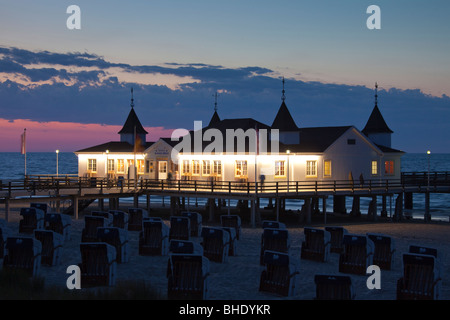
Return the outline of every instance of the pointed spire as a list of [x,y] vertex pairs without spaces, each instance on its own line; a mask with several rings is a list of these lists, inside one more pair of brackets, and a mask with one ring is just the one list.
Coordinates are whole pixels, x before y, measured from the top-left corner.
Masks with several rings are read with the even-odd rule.
[[283,86],[282,93],[282,98],[281,98],[283,102],[284,102],[286,98],[285,95],[285,79],[283,75],[282,82]]
[[376,81],[375,86],[375,106],[377,106],[378,98],[378,92],[377,94],[378,90],[378,85]]
[[134,104],[133,91],[133,86],[131,89],[131,108],[134,108]]
[[221,121],[219,116],[218,115],[217,111],[218,109],[218,101],[217,103],[218,98],[218,94],[217,92],[213,95],[215,96],[214,113],[210,121],[209,126],[212,126],[217,123]]
[[217,112],[217,108],[218,104],[217,99],[218,101],[218,94],[216,91],[215,96],[215,98],[214,111]]

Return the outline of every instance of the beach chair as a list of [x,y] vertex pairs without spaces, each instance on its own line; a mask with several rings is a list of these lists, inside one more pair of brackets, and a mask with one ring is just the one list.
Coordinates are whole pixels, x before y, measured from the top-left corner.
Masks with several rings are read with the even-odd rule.
[[368,238],[374,243],[374,247],[373,264],[379,266],[383,270],[391,270],[392,266],[395,249],[395,243],[393,238],[387,235],[371,233],[367,233]]
[[199,243],[191,241],[185,240],[171,240],[169,244],[169,251],[170,253],[191,254],[203,255],[204,250],[203,249],[203,248]]
[[410,245],[409,247],[409,251],[407,252],[412,253],[419,254],[430,255],[434,256],[437,259],[439,259],[438,254],[438,250],[435,248],[422,246],[420,245]]
[[169,247],[169,227],[160,219],[147,219],[142,222],[142,230],[139,234],[139,255],[167,255]]
[[184,211],[181,214],[182,216],[187,217],[190,219],[190,235],[195,237],[199,237],[201,235],[202,225],[202,216],[198,212]]
[[16,270],[24,271],[29,277],[35,277],[39,275],[41,264],[41,257],[42,247],[41,242],[35,239],[27,237],[9,237],[6,239],[5,250],[5,254],[3,260],[3,269]]
[[235,228],[236,232],[236,239],[239,240],[241,236],[241,220],[240,216],[236,215],[221,215],[220,218],[222,227],[230,227]]
[[237,252],[237,240],[236,229],[233,227],[222,227],[222,229],[229,233],[230,238],[229,245],[229,249],[228,256],[235,256]]
[[262,220],[262,227],[263,229],[268,228],[282,229],[286,229],[286,228],[285,224],[277,221],[268,220],[264,220],[263,222]]
[[339,255],[339,272],[346,273],[365,275],[367,270],[368,266],[373,264],[373,260],[374,246],[373,242],[367,236],[363,235],[356,235],[348,234],[344,235],[343,242],[344,248],[343,252]]
[[352,283],[351,277],[347,276],[333,275],[315,275],[314,280],[316,287],[316,293],[315,300],[355,300],[355,294],[354,289]]
[[287,229],[265,228],[263,231],[261,242],[260,261],[260,265],[263,265],[264,253],[267,250],[285,253],[289,253],[290,243],[290,237]]
[[62,235],[64,240],[65,241],[66,241],[70,240],[71,224],[71,218],[69,215],[57,213],[47,213],[45,214],[44,223],[44,228],[47,230],[53,231]]
[[35,229],[43,229],[44,225],[44,211],[40,209],[36,208],[21,208],[20,213],[22,218],[19,222],[19,233],[23,233],[32,234]]
[[397,300],[435,300],[439,299],[441,278],[437,261],[433,255],[428,255],[412,253],[405,253],[403,256],[403,275],[397,282]]
[[109,225],[106,218],[102,216],[97,216],[88,215],[84,216],[85,225],[83,229],[82,228],[82,233],[81,242],[96,242],[97,240],[97,228],[102,227],[108,227]]
[[45,213],[44,214],[48,212],[48,207],[47,203],[30,203],[30,208],[36,208],[41,210]]
[[169,241],[173,239],[184,240],[189,240],[190,238],[190,219],[187,217],[175,216],[171,216],[170,220]]
[[180,299],[187,300],[191,299],[198,300],[206,300],[208,297],[209,260],[204,256],[196,254],[171,254],[169,258],[168,287],[168,299]]
[[338,226],[328,226],[324,228],[326,229],[325,230],[329,232],[331,236],[331,241],[330,252],[333,253],[341,253],[343,250],[343,236],[349,232],[344,227]]
[[108,243],[108,244],[113,246],[116,250],[116,263],[125,263],[129,261],[129,243],[128,230],[122,228],[116,227],[98,227],[97,230],[97,241],[102,242]]
[[118,210],[111,210],[108,212],[112,214],[112,227],[122,228],[123,229],[128,230],[128,218],[129,220],[128,213]]
[[297,276],[299,272],[298,264],[293,263],[288,255],[289,254],[267,250],[264,253],[263,262],[266,268],[261,272],[260,280],[259,291],[274,293],[283,296],[291,296],[296,294],[296,290]]
[[6,241],[7,238],[10,233],[7,223],[4,219],[0,219],[0,258],[1,260],[4,256],[4,253]]
[[108,227],[113,226],[113,216],[111,212],[101,211],[91,211],[91,214],[92,216],[103,217],[105,218],[105,227]]
[[131,231],[141,231],[142,229],[142,223],[144,219],[148,217],[148,213],[147,210],[140,208],[130,208],[128,211],[128,230]]
[[304,233],[305,239],[302,243],[301,248],[301,259],[305,259],[323,262],[327,261],[330,253],[331,241],[331,234],[327,231],[323,229],[304,227]]
[[230,236],[228,232],[221,228],[209,227],[204,227],[201,234],[202,238],[202,244],[205,258],[206,257],[211,261],[222,263],[227,262],[229,249],[230,240]]
[[116,258],[116,249],[115,247],[104,242],[99,242],[91,243],[88,242],[84,243],[80,243],[81,261],[79,265],[81,274],[81,286],[82,288],[94,286],[114,286],[116,278],[116,269],[117,265]]
[[54,266],[61,264],[62,248],[64,239],[62,235],[53,231],[49,230],[35,230],[34,235],[35,239],[41,242],[42,249],[41,254],[41,265]]

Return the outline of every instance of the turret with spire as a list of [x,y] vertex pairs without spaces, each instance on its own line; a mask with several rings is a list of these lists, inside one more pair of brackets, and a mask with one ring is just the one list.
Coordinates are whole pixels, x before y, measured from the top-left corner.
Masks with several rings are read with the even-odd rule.
[[388,126],[385,121],[378,107],[378,85],[376,82],[375,87],[375,105],[371,114],[362,132],[371,140],[378,145],[387,147],[391,148],[391,135],[393,132]]
[[127,142],[134,146],[137,139],[138,139],[138,143],[142,146],[146,146],[146,136],[148,133],[144,128],[136,114],[134,108],[135,104],[134,106],[133,88],[131,88],[131,104],[130,102],[131,109],[124,125],[120,131],[118,132],[120,136],[120,142]]
[[287,144],[298,144],[300,141],[300,132],[298,127],[292,117],[287,107],[285,102],[286,98],[285,93],[285,80],[283,76],[282,81],[282,95],[281,97],[282,103],[274,120],[271,127],[273,129],[278,129],[280,142]]
[[216,124],[221,121],[219,116],[217,112],[218,108],[218,101],[217,103],[218,97],[218,93],[216,92],[214,96],[215,96],[214,113],[209,123],[209,127],[214,126],[214,124]]

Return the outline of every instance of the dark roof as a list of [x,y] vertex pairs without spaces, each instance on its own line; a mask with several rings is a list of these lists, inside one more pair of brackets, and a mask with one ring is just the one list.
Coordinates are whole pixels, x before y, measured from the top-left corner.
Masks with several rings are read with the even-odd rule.
[[393,132],[387,125],[377,105],[376,104],[368,120],[366,125],[362,131],[366,136],[371,133],[393,133]]
[[221,120],[210,125],[202,129],[205,130],[214,128],[219,130],[225,134],[227,129],[241,129],[245,131],[249,129],[268,129],[272,128],[265,124],[251,118],[238,118],[236,119],[227,119]]
[[136,114],[134,110],[134,108],[131,108],[130,112],[126,121],[123,127],[118,133],[121,134],[134,134],[135,132],[135,127],[136,129],[136,134],[146,134],[148,133],[143,127]]
[[376,144],[377,147],[384,153],[406,153],[403,151],[399,150],[384,146]]
[[292,152],[323,152],[337,140],[341,136],[348,130],[353,126],[341,126],[339,127],[319,127],[303,128],[299,129],[300,131],[300,143],[293,145],[280,144],[280,152],[286,152],[286,150],[290,150]]
[[[130,153],[134,152],[134,146],[126,142],[111,141],[106,143],[90,147],[76,151],[76,153],[79,152],[106,152],[107,149],[108,151],[113,153],[116,152],[123,152]],[[145,149],[151,146],[154,142],[146,142]]]
[[283,101],[275,118],[271,127],[274,129],[277,129],[281,131],[295,131],[299,130],[288,109],[284,101]]
[[215,124],[221,121],[219,116],[218,115],[217,111],[215,111],[210,121],[209,125],[210,127]]

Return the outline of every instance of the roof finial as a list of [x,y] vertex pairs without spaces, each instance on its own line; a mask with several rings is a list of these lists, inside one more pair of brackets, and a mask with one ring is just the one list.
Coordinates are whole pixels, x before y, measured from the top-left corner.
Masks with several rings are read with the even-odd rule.
[[215,96],[215,101],[214,108],[215,112],[217,112],[218,106],[218,101],[217,103],[218,98],[218,94],[216,91]]
[[376,81],[375,86],[375,104],[377,107],[378,93],[377,95],[378,89],[378,85]]
[[131,88],[131,108],[134,108],[134,103],[133,92],[133,88]]
[[285,80],[283,75],[282,81],[283,87],[282,94],[282,98],[281,98],[283,102],[284,102],[286,98],[285,95]]

